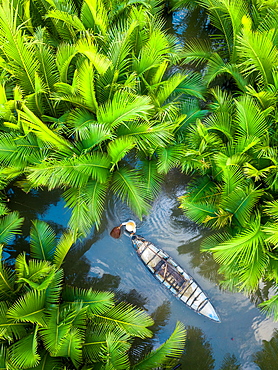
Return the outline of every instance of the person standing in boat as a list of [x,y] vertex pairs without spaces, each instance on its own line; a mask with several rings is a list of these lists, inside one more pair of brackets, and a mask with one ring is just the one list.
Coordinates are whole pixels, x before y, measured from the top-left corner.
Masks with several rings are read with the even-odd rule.
[[127,235],[132,235],[136,233],[136,224],[133,220],[129,220],[129,221],[122,223],[121,226],[125,226],[125,228],[124,233],[125,231],[129,234]]
[[122,223],[119,226],[115,227],[111,230],[110,235],[114,238],[119,238],[121,234],[121,229],[123,225],[125,227],[124,232],[126,235],[131,236],[135,234],[136,232],[136,224],[133,220],[129,220],[129,221]]

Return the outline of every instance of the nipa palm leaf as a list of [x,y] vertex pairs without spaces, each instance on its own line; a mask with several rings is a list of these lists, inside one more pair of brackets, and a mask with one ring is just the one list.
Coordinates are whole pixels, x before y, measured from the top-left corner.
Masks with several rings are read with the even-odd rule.
[[105,3],[103,1],[99,0],[92,2],[88,0],[85,0],[82,5],[80,17],[86,28],[95,29],[95,31],[100,33],[103,37],[107,37],[108,24],[109,26],[108,12],[105,7]]
[[128,335],[122,335],[119,339],[119,335],[113,332],[109,332],[106,337],[105,343],[100,350],[102,355],[102,358],[105,364],[106,369],[129,370],[129,363],[128,350],[131,345],[128,341]]
[[80,365],[82,361],[82,353],[83,337],[81,331],[76,328],[71,328],[71,329],[67,335],[62,339],[62,342],[59,348],[56,353],[56,356],[60,356],[68,358],[70,358],[76,368],[78,368]]
[[38,220],[34,220],[30,232],[30,256],[33,258],[50,261],[52,260],[56,244],[56,235],[54,231],[46,222]]
[[150,370],[154,368],[169,364],[172,361],[181,357],[184,349],[186,336],[186,331],[184,325],[180,322],[178,322],[174,331],[171,335],[168,340],[157,349],[149,353],[143,360],[139,361],[136,365],[131,368],[134,370]]
[[140,161],[139,166],[140,171],[142,175],[142,178],[146,186],[147,197],[151,200],[158,195],[159,191],[160,190],[163,177],[161,173],[158,173],[157,166],[157,162],[156,160],[152,158],[153,159],[145,159]]
[[130,346],[131,336],[127,334],[119,328],[111,327],[108,322],[107,325],[103,324],[95,323],[97,324],[92,323],[87,326],[83,347],[83,353],[86,359],[93,363],[105,360],[104,359],[104,355],[107,354],[107,338],[109,335],[113,335],[113,342],[116,346],[117,342],[123,348],[125,347],[127,350]]
[[151,337],[152,335],[151,331],[146,327],[153,325],[153,321],[151,317],[144,311],[134,307],[124,302],[120,303],[103,314],[94,314],[94,322],[99,323],[108,323],[111,325],[111,329],[114,327],[118,327],[128,334],[132,336],[136,336],[142,338]]
[[258,138],[262,137],[266,134],[268,127],[267,121],[263,112],[259,108],[253,99],[249,96],[245,95],[245,96],[241,98],[236,101],[236,106],[237,110],[236,112],[235,121],[237,125],[239,134],[245,136],[258,137]]
[[53,258],[53,262],[56,267],[56,268],[60,268],[68,252],[76,240],[76,235],[73,231],[69,230],[69,231],[63,233],[59,240],[58,241],[55,250]]
[[96,180],[101,183],[105,183],[107,180],[109,175],[110,161],[108,157],[101,153],[93,152],[95,153],[81,155],[77,157],[72,157],[62,160],[50,160],[35,166],[29,168],[29,173],[28,178],[34,186],[47,186],[50,190],[59,187],[70,187],[79,188],[85,186],[91,178]]
[[247,17],[245,19],[242,36],[238,37],[238,43],[237,48],[242,62],[243,72],[248,75],[254,72],[257,74],[258,81],[265,85],[273,82],[272,70],[277,66],[278,60],[278,52],[277,47],[274,43],[275,30],[272,29],[267,31],[260,32],[251,30]]
[[[6,300],[10,298],[13,294],[15,289],[15,284],[16,276],[15,271],[5,266],[3,262],[1,260],[0,267],[0,298],[4,300]],[[0,244],[0,254],[2,260],[3,245],[1,244]]]
[[112,62],[109,59],[106,55],[99,52],[98,53],[97,47],[94,43],[92,37],[88,36],[79,39],[76,45],[76,49],[79,53],[83,54],[88,58],[95,68],[100,75],[104,74],[110,66]]
[[223,197],[220,204],[222,208],[229,212],[233,214],[243,228],[249,224],[250,220],[251,213],[254,212],[254,208],[256,204],[260,199],[264,192],[262,189],[255,189],[252,187],[245,187],[243,188],[237,187],[227,196]]
[[135,145],[134,139],[131,137],[119,137],[109,143],[107,147],[107,153],[111,158],[112,165],[112,169],[121,159],[125,157],[125,156]]
[[176,144],[176,145],[164,147],[165,148],[159,148],[157,151],[158,156],[157,169],[160,174],[167,174],[172,168],[177,167],[179,166],[179,162],[184,153],[184,147],[185,146],[181,145],[180,146]]
[[130,170],[126,168],[120,168],[114,172],[112,180],[111,187],[112,191],[124,202],[126,202],[129,207],[140,217],[145,214],[148,208],[148,205],[145,199],[146,195],[144,185],[140,177],[139,172],[134,170]]
[[77,188],[71,188],[64,192],[63,196],[65,200],[68,207],[72,208],[71,216],[69,221],[69,225],[72,230],[78,230],[85,235],[89,232],[94,223],[98,229],[100,224],[102,215],[104,209],[104,205],[109,185],[109,181],[103,184],[96,181],[91,180],[84,186]]
[[233,276],[237,284],[239,289],[242,290],[252,291],[256,288],[259,281],[266,271],[269,259],[265,251],[264,243],[265,235],[261,228],[260,219],[257,215],[256,219],[249,220],[249,225],[241,232],[234,237],[217,245],[209,249],[214,254],[214,258],[222,265],[220,271],[221,272],[228,275],[226,277]]
[[7,317],[12,320],[16,322],[29,322],[38,324],[40,327],[45,325],[45,291],[34,291],[32,290],[21,296],[9,309],[7,313]]
[[19,234],[20,233],[20,229],[22,225],[24,218],[20,217],[18,212],[11,212],[1,218],[0,227],[0,244],[6,244],[10,242],[13,239],[15,234]]
[[60,302],[60,294],[63,287],[63,277],[64,277],[62,268],[56,271],[54,276],[51,282],[46,289],[45,292],[46,307],[51,306]]
[[38,327],[37,329],[37,325],[33,332],[19,340],[10,346],[8,350],[8,357],[9,361],[15,368],[20,369],[25,369],[29,367],[35,367],[38,363],[40,359],[40,355],[38,353],[38,348],[37,333]]
[[55,273],[53,265],[49,262],[44,260],[31,259],[27,263],[25,254],[20,254],[16,260],[15,267],[17,274],[17,282],[25,282],[29,284],[33,289],[41,290],[46,288],[51,282],[53,278]]
[[16,13],[12,2],[4,0],[0,7],[0,42],[3,47],[2,49],[7,59],[8,63],[2,64],[2,68],[8,68],[13,75],[15,76],[26,93],[31,93],[35,91],[35,74],[39,68],[39,62],[35,57],[35,49],[31,42],[28,42],[23,32],[17,27],[16,18]]
[[114,128],[120,125],[133,120],[143,119],[147,119],[147,115],[153,107],[148,96],[134,95],[126,91],[121,91],[115,93],[112,100],[107,102],[103,105],[99,106],[97,113],[97,119],[99,123],[104,123],[110,128]]
[[[1,340],[12,342],[21,338],[27,335],[26,328],[26,324],[24,323],[20,323],[12,321],[14,320],[9,320],[6,316],[8,310],[10,305],[10,302],[5,301],[1,301],[0,304],[0,336]],[[1,357],[1,352],[0,355]]]
[[102,292],[94,291],[91,289],[84,289],[67,286],[63,291],[62,297],[65,302],[71,302],[78,301],[82,302],[84,306],[87,306],[89,310],[92,315],[97,314],[101,314],[112,308],[115,305],[113,300],[114,294],[110,292]]
[[56,62],[57,66],[60,76],[60,81],[63,83],[68,83],[68,78],[69,66],[77,52],[76,48],[74,44],[60,43],[57,49],[56,58]]
[[276,293],[274,296],[267,300],[259,304],[259,306],[264,314],[265,314],[269,317],[272,317],[276,322],[278,319],[278,296]]
[[98,106],[95,89],[95,75],[93,67],[93,64],[91,63],[86,59],[83,62],[77,69],[78,89],[79,94],[80,94],[84,101],[86,107],[91,111],[95,113],[97,112]]
[[46,320],[47,326],[40,328],[39,332],[45,347],[49,352],[51,356],[56,356],[57,352],[62,344],[63,339],[67,336],[70,331],[72,324],[71,320],[67,321],[68,320],[63,320],[60,316],[60,306],[56,305],[52,305],[46,313]]

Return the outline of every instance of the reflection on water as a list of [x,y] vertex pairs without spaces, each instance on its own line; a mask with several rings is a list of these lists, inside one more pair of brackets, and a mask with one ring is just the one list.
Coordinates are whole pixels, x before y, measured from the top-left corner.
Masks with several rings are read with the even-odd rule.
[[253,355],[254,361],[259,366],[261,370],[277,370],[278,366],[278,332],[276,329],[273,336],[269,341],[263,341],[262,346],[264,348]]
[[213,370],[215,361],[213,357],[213,351],[211,345],[207,339],[203,332],[200,328],[188,326],[187,329],[187,338],[186,343],[185,352],[181,360],[185,369],[204,370]]

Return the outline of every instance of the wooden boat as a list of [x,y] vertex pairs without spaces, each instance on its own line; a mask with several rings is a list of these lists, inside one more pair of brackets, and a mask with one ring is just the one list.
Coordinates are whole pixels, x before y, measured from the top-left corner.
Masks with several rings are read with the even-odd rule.
[[125,233],[131,237],[132,244],[138,255],[154,276],[180,300],[186,304],[189,307],[199,314],[203,315],[216,322],[220,322],[220,319],[211,303],[206,295],[194,279],[165,252],[161,249],[159,249],[154,245],[143,237],[138,235]]

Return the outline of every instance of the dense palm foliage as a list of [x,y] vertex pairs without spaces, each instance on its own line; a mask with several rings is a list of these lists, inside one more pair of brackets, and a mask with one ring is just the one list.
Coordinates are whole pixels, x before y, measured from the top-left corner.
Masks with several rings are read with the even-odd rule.
[[[135,337],[146,338],[152,335],[148,327],[154,323],[151,317],[142,310],[123,302],[116,304],[113,293],[96,291],[89,289],[81,289],[63,285],[63,272],[61,265],[69,249],[74,241],[74,235],[69,231],[58,238],[49,225],[42,221],[33,221],[30,237],[30,256],[21,253],[16,259],[14,268],[1,262],[0,271],[0,334],[1,350],[0,363],[1,369],[54,369],[91,368],[116,370],[139,369],[152,369],[161,365],[170,366],[182,352],[184,346],[185,332],[183,325],[179,323],[170,338],[156,350],[141,358],[138,350],[137,362],[131,365],[128,356],[128,352]],[[17,213],[2,215],[0,226],[1,256],[4,245],[10,241],[14,234],[19,231],[22,220]]]
[[[186,136],[186,154],[181,163],[184,170],[196,173],[194,181],[189,185],[186,195],[181,199],[181,204],[188,217],[211,228],[222,230],[216,233],[203,244],[204,250],[213,252],[214,257],[220,264],[220,270],[225,278],[225,286],[249,292],[255,290],[262,277],[278,284],[277,245],[277,130],[278,78],[278,40],[277,36],[278,24],[278,9],[274,3],[266,8],[263,1],[240,1],[213,0],[197,2],[208,10],[212,22],[216,29],[211,45],[202,44],[198,40],[190,42],[185,49],[185,62],[204,63],[206,70],[205,78],[210,92],[209,115],[204,119],[189,127]],[[267,312],[274,313],[277,319],[277,295],[265,304]],[[194,153],[193,160],[189,153]]]
[[[168,160],[167,152],[178,153],[178,148],[172,148],[175,141],[175,131],[182,126],[188,106],[188,97],[202,98],[203,88],[199,74],[171,68],[181,58],[181,51],[175,39],[163,30],[164,24],[160,16],[161,8],[160,2],[139,1],[134,7],[130,2],[80,1],[12,1],[2,0],[0,7],[0,41],[3,46],[0,52],[2,72],[0,81],[1,91],[1,128],[0,161],[2,188],[15,183],[27,191],[33,187],[60,188],[64,190],[63,196],[72,213],[69,226],[85,235],[94,224],[99,225],[107,196],[111,192],[128,204],[139,217],[146,213],[150,203],[159,188],[163,174],[176,164],[174,160]],[[190,110],[198,111],[196,104]]]

